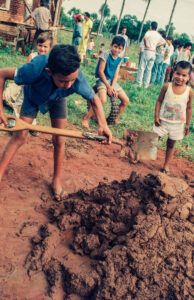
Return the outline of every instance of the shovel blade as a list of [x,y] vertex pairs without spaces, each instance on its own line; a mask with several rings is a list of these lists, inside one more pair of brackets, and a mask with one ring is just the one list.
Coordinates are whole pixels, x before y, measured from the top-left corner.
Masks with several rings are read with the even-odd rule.
[[138,159],[147,160],[156,160],[157,158],[157,152],[158,136],[156,133],[150,132],[131,130],[124,130],[124,134],[125,146],[129,147],[132,151],[138,155]]

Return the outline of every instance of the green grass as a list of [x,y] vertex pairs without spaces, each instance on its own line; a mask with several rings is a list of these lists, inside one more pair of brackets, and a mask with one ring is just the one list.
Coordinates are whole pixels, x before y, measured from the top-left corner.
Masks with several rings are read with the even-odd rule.
[[[121,124],[117,125],[111,125],[110,127],[115,137],[122,138],[124,129],[151,131],[153,126],[155,103],[161,90],[161,86],[151,86],[147,89],[135,86],[134,82],[127,80],[126,83],[119,82],[129,97],[130,103],[120,118]],[[87,112],[87,104],[85,100],[81,98],[81,96],[75,94],[68,97],[68,121],[72,123],[81,130],[81,122]],[[0,49],[0,67],[8,67],[19,66],[26,62],[26,57],[24,57],[20,54],[12,55],[11,51]],[[194,161],[194,128],[193,117],[192,120],[189,135],[184,138],[183,140],[176,143],[176,148],[180,149],[185,145],[189,144],[189,150],[181,152],[177,155],[186,157],[190,160]],[[95,59],[91,59],[91,65],[83,64],[81,67],[90,85],[93,86],[95,83],[94,73],[97,62]],[[127,56],[129,56],[131,61],[138,63],[138,47],[133,43],[128,49]],[[59,31],[58,36],[58,43],[71,43],[72,33],[64,31]],[[106,39],[101,37],[99,38],[94,38],[96,53],[103,41],[105,44],[105,49],[108,49],[112,39]],[[39,124],[49,125],[49,114],[44,115],[38,114],[38,120]],[[110,101],[109,98],[104,107],[106,117],[110,110]],[[158,146],[165,150],[166,144],[166,139],[161,139]],[[97,125],[95,121],[91,119],[90,124],[91,129],[97,131]],[[192,116],[194,116],[194,111]]]

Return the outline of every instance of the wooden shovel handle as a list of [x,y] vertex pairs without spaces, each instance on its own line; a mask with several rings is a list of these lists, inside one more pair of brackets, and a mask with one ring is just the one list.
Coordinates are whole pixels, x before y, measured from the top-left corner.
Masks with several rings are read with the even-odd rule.
[[[11,115],[6,115],[6,116],[8,120],[8,125],[9,126],[5,127],[1,125],[0,127],[0,131],[4,131],[13,132],[24,130],[29,130],[36,131],[48,134],[52,134],[64,136],[74,138],[87,139],[101,141],[106,141],[107,139],[106,137],[97,135],[93,133],[87,132],[89,133],[85,132],[71,130],[55,128],[47,126],[32,125],[27,123],[24,121]],[[123,145],[122,141],[113,138],[112,142],[116,144]],[[9,124],[9,120],[12,120],[10,119],[15,120],[15,124],[14,126],[10,126]]]

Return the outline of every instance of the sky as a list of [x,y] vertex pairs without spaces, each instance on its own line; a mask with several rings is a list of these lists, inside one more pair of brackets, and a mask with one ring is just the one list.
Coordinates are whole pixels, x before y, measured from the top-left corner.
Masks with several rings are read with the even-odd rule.
[[[175,27],[175,32],[180,33],[186,32],[189,36],[194,35],[194,0],[177,0],[177,4],[175,9],[174,16],[172,21]],[[168,23],[173,5],[174,0],[152,0],[147,15],[146,20],[157,21],[159,25],[158,28],[164,28]],[[104,2],[104,0],[64,0],[63,5],[66,14],[73,7],[79,8],[82,12],[87,11],[91,13],[98,13],[99,9]],[[142,20],[145,11],[146,5],[146,1],[142,0],[126,0],[125,6],[122,17],[126,14],[136,15],[138,20]],[[119,16],[122,2],[122,0],[108,0],[108,4],[111,11],[111,15],[115,14],[115,15]]]

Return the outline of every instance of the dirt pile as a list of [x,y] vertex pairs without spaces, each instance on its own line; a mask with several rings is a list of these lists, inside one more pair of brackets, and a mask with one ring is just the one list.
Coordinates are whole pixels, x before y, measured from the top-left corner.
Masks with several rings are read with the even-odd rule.
[[65,294],[64,299],[94,299],[98,300],[123,299],[192,299],[194,295],[192,287],[193,276],[192,271],[193,267],[192,246],[194,238],[194,213],[191,196],[187,190],[187,184],[180,179],[172,178],[160,173],[156,176],[151,174],[143,177],[133,172],[129,179],[119,182],[115,181],[110,184],[101,183],[97,188],[87,191],[81,190],[77,193],[71,195],[63,202],[57,203],[49,208],[49,223],[40,227],[40,234],[32,239],[32,250],[26,260],[26,265],[30,276],[35,272],[42,270],[45,274],[49,284],[50,292],[54,300],[58,289],[63,288]]

